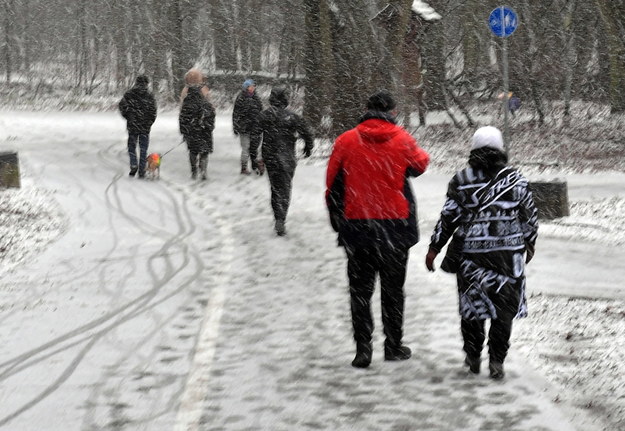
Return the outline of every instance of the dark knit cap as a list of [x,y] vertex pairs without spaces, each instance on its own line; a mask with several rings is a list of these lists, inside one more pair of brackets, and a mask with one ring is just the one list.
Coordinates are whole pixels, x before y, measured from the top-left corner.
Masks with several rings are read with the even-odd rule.
[[143,85],[147,85],[149,82],[149,80],[147,76],[145,75],[138,75],[136,79],[136,84]]
[[382,90],[369,97],[367,104],[367,109],[370,110],[383,112],[387,112],[393,110],[396,106],[396,102],[388,90]]
[[289,102],[288,98],[289,94],[287,88],[283,86],[279,86],[272,88],[269,98],[269,102],[271,106],[280,107],[284,108],[284,107],[288,106]]

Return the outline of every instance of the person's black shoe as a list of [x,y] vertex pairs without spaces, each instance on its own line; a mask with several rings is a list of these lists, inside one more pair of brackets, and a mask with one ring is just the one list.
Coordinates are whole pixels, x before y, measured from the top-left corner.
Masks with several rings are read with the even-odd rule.
[[145,179],[145,172],[139,172],[138,177],[139,178],[143,179],[144,177]]
[[138,168],[137,166],[131,166],[131,168],[129,174],[130,177],[134,177],[137,172]]
[[285,223],[283,220],[276,220],[275,225],[275,230],[278,236],[283,236],[286,234]]
[[480,374],[481,358],[479,357],[471,357],[467,355],[465,358],[464,363],[469,367],[469,371],[474,374]]
[[401,345],[397,347],[393,347],[385,346],[385,360],[390,361],[397,361],[406,360],[411,357],[411,350],[408,346]]
[[355,357],[352,362],[352,366],[358,368],[366,368],[370,365],[372,358],[372,348],[371,344],[357,344],[357,352]]
[[503,368],[503,363],[491,361],[489,365],[490,377],[491,379],[496,380],[501,380],[505,377],[504,366]]

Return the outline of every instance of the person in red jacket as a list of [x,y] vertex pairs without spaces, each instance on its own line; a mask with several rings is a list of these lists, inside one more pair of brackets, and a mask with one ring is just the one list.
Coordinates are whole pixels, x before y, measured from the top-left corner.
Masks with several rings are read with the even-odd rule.
[[402,344],[403,332],[404,286],[409,249],[419,241],[415,199],[408,177],[421,175],[428,166],[429,156],[409,133],[395,123],[394,111],[396,104],[391,94],[384,89],[371,96],[367,103],[367,110],[356,127],[342,134],[336,139],[328,164],[326,178],[326,201],[333,229],[337,232],[339,245],[345,248],[348,262],[347,267],[350,289],[352,322],[357,354],[352,362],[353,367],[366,368],[371,364],[373,321],[370,303],[378,273],[381,280],[382,320],[386,339],[384,345],[385,360],[405,360],[411,356],[410,348]]

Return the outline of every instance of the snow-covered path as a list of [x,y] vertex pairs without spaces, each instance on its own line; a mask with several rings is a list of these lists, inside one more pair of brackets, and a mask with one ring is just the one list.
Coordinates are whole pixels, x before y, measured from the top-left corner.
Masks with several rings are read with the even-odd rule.
[[[238,144],[231,135],[228,116],[219,116],[207,182],[190,181],[185,148],[180,146],[164,157],[160,182],[127,178],[124,124],[115,114],[34,114],[13,119],[2,112],[0,124],[20,152],[24,186],[50,188],[68,217],[68,231],[45,251],[0,279],[0,429],[25,430],[97,430],[544,430],[601,429],[601,425],[568,405],[554,403],[555,393],[544,377],[529,368],[513,345],[507,365],[508,375],[504,382],[492,382],[486,375],[468,376],[463,369],[454,280],[444,273],[427,274],[422,263],[428,236],[443,201],[447,175],[427,174],[415,181],[424,240],[412,250],[407,285],[405,342],[414,349],[413,359],[399,363],[383,362],[378,293],[375,297],[376,328],[374,362],[368,370],[354,370],[350,365],[353,354],[344,256],[329,226],[323,202],[324,161],[308,161],[298,166],[285,238],[274,236],[267,178],[238,176]],[[175,114],[160,115],[152,134],[152,151],[165,152],[179,143]],[[553,286],[543,271],[537,284]]]

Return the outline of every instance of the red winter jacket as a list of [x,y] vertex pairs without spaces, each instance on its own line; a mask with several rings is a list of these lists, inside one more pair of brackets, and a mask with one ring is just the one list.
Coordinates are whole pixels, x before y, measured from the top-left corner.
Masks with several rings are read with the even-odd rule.
[[407,176],[420,176],[426,169],[429,162],[429,155],[419,147],[415,139],[402,128],[394,124],[386,114],[369,112],[357,127],[342,134],[336,140],[328,164],[326,180],[326,199],[333,227],[339,234],[339,241],[342,245],[368,242],[376,240],[386,240],[394,245],[403,244],[409,247],[418,242],[418,232],[416,218],[416,203]]

